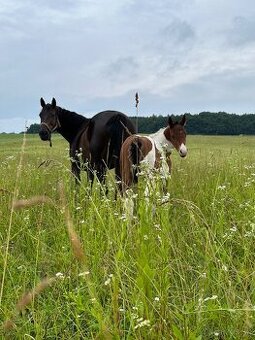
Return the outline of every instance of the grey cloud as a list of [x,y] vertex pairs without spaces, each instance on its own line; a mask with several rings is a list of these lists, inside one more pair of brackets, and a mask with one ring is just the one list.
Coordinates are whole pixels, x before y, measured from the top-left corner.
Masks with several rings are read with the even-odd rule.
[[72,10],[76,7],[80,5],[81,1],[77,0],[76,1],[70,0],[53,0],[55,1],[47,0],[37,0],[37,5],[46,6],[53,9],[60,10],[65,10],[63,11],[69,10],[67,11]]
[[232,71],[226,70],[217,74],[210,74],[199,78],[189,83],[183,84],[173,89],[169,89],[169,93],[171,93],[172,101],[173,106],[182,112],[198,113],[204,110],[213,111],[215,112],[222,111],[237,113],[248,113],[254,112],[255,104],[254,91],[255,93],[255,72],[251,73],[246,71],[241,72],[240,70]]
[[136,13],[143,16],[144,15],[152,17],[159,16],[157,15],[164,16],[169,15],[169,13],[175,13],[175,12],[184,8],[188,8],[193,5],[194,1],[195,0],[181,0],[183,1],[175,0],[161,0],[157,1],[153,0],[142,0],[136,1],[134,0],[130,2],[129,8],[130,12]]
[[238,16],[234,18],[231,30],[228,33],[228,42],[233,45],[236,46],[240,46],[255,42],[255,18],[253,17],[248,17]]
[[137,71],[139,67],[139,65],[137,61],[133,57],[129,56],[130,57],[123,57],[116,59],[116,60],[105,67],[103,73],[111,79],[114,80],[118,79],[121,80],[129,79],[137,75]]
[[165,27],[161,32],[162,35],[162,39],[166,40],[166,42],[168,42],[180,44],[184,44],[189,40],[193,40],[195,37],[195,32],[191,25],[189,24],[185,21],[177,19],[175,19]]
[[113,108],[128,112],[133,105],[134,92],[140,89],[141,103],[141,114],[191,111],[196,112],[209,109],[230,110],[236,107],[239,112],[249,110],[254,104],[255,81],[253,76],[255,44],[255,26],[253,1],[245,0],[241,2],[226,0],[224,2],[207,0],[138,0],[79,0],[75,1],[67,0],[22,0],[0,0],[0,120],[13,117],[38,118],[39,97],[51,98],[55,96],[60,104],[67,108],[86,113],[87,110],[94,113],[106,108]]

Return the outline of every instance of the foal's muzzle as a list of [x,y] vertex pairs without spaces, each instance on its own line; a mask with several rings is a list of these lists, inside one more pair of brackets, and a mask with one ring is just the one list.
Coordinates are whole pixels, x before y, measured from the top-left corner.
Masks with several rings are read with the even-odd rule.
[[179,151],[179,155],[183,158],[186,157],[187,153],[187,149],[185,145],[183,143],[180,147]]

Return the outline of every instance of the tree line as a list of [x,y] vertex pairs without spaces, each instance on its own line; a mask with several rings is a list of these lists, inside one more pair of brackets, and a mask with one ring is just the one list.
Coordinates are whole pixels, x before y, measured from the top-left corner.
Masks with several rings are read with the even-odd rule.
[[[186,114],[187,119],[186,130],[188,134],[215,135],[238,135],[242,134],[249,135],[255,135],[255,114],[247,114],[241,115],[233,114],[229,114],[225,112],[219,112],[215,113],[211,112],[202,112],[196,115]],[[131,117],[131,119],[138,128],[138,133],[152,133],[167,125],[167,116],[158,115],[154,115],[149,117]],[[39,124],[31,124],[26,133],[38,133],[40,126]],[[176,116],[172,115],[173,120],[177,121],[181,119],[182,115]]]

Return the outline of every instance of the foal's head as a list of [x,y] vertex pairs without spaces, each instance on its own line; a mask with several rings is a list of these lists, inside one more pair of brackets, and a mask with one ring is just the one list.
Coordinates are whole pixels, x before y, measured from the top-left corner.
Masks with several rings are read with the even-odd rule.
[[181,122],[173,122],[172,118],[170,116],[168,119],[168,126],[165,130],[164,133],[167,140],[169,140],[174,147],[179,153],[180,157],[184,157],[187,155],[186,140],[186,132],[184,127],[186,123],[186,117],[184,114],[183,116],[180,121]]
[[56,129],[60,127],[60,125],[57,114],[56,109],[57,107],[55,98],[53,98],[51,104],[46,104],[43,98],[41,98],[40,101],[42,108],[42,109],[39,115],[41,119],[41,121],[39,133],[40,138],[44,141],[51,140],[51,133],[55,131]]

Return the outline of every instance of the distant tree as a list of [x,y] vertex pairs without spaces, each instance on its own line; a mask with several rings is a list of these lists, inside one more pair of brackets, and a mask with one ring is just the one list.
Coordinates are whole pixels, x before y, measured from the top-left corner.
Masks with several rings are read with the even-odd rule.
[[35,123],[33,124],[31,124],[27,130],[27,133],[30,134],[34,134],[39,133],[40,125]]
[[[186,129],[188,134],[217,135],[238,135],[242,134],[251,135],[255,135],[255,114],[247,114],[241,115],[233,114],[229,114],[225,112],[202,112],[196,115],[191,115],[190,113],[186,113],[187,121]],[[167,125],[167,116],[157,115],[155,114],[149,117],[130,117],[134,124],[138,126],[138,133],[152,133]],[[40,126],[39,124],[31,124],[26,133],[38,133]],[[176,115],[171,117],[176,121],[181,119],[182,115]]]

